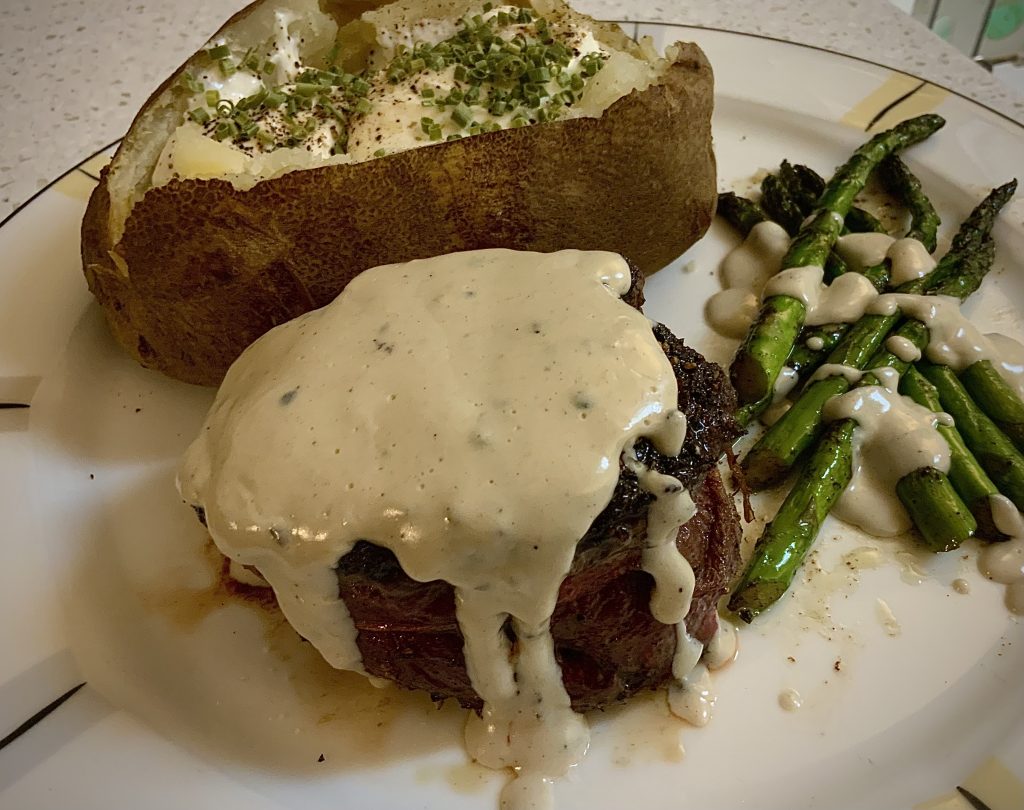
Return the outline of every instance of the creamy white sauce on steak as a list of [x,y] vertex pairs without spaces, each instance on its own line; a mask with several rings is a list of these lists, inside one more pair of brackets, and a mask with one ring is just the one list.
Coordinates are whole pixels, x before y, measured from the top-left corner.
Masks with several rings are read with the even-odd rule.
[[[219,549],[237,563],[255,567],[270,583],[289,622],[337,668],[362,670],[357,634],[340,594],[334,566],[361,539],[392,550],[408,576],[420,581],[445,580],[454,586],[468,675],[484,703],[482,717],[470,716],[466,737],[471,756],[492,768],[514,767],[519,775],[507,796],[544,794],[546,780],[562,774],[583,756],[590,740],[586,720],[573,712],[557,665],[549,623],[578,541],[612,497],[624,452],[644,436],[664,455],[679,455],[685,432],[674,372],[644,315],[620,299],[630,286],[630,267],[615,253],[570,251],[543,254],[484,249],[372,269],[358,276],[332,304],[273,329],[246,350],[229,371],[200,435],[189,449],[179,472],[182,497],[205,511],[207,525]],[[694,574],[673,543],[679,527],[694,514],[693,501],[677,479],[646,470],[627,454],[644,487],[654,493],[644,565],[656,581],[651,610],[659,620],[676,625],[682,643]],[[504,631],[507,621],[518,640],[513,646]]]

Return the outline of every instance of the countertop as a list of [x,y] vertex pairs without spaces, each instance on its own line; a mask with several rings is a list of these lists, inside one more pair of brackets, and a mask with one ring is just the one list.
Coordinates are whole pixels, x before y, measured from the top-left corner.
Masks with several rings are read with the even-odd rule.
[[[0,159],[0,218],[62,172],[123,135],[135,113],[158,84],[207,39],[246,0],[176,0],[172,3],[101,0],[37,0],[5,5],[5,22],[0,34],[0,108],[5,112],[0,127],[3,150]],[[1024,123],[1024,99],[885,0],[779,0],[696,0],[650,4],[626,0],[573,0],[576,8],[603,19],[675,22],[763,35],[833,50],[894,67],[962,93]]]

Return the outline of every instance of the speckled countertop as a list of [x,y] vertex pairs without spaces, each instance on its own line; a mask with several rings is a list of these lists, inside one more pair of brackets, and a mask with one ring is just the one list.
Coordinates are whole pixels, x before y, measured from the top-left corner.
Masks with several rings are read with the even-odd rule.
[[[154,88],[246,0],[175,0],[171,3],[100,0],[26,0],[4,3],[4,24],[0,30],[0,128],[3,149],[0,155],[0,218],[57,175],[123,134],[134,114]],[[972,62],[884,0],[778,0],[695,0],[649,4],[633,0],[574,0],[579,9],[599,18],[676,22],[766,35],[847,53],[894,67],[964,93],[1024,123],[1024,101]]]

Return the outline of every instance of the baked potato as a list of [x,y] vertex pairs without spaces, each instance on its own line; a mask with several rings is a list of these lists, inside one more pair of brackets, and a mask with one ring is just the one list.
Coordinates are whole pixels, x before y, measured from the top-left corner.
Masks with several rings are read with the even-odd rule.
[[[710,126],[714,87],[710,65],[695,44],[675,44],[661,58],[648,43],[636,44],[617,27],[578,15],[558,0],[525,0],[495,9],[476,0],[258,0],[237,14],[153,94],[138,114],[90,199],[81,231],[84,272],[118,342],[143,365],[190,383],[216,385],[242,349],[271,327],[332,300],[356,274],[369,267],[467,249],[499,247],[545,251],[578,248],[617,251],[647,274],[665,265],[702,236],[713,216],[716,186]],[[542,54],[509,79],[505,48]],[[479,47],[479,30],[487,57],[465,72],[466,50]],[[518,36],[500,37],[501,23],[509,21]],[[574,32],[575,39],[558,40],[561,30]]]

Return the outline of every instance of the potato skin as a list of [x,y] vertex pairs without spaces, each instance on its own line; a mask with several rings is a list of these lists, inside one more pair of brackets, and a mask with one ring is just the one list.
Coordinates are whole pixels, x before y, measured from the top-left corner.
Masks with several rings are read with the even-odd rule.
[[[111,245],[106,171],[91,197],[83,222],[82,251],[85,274],[117,340],[143,365],[189,383],[216,385],[242,350],[265,331],[310,309],[328,304],[356,274],[370,267],[463,250],[494,247],[548,251],[570,248],[611,250],[620,253],[646,273],[655,272],[704,235],[713,215],[716,196],[715,161],[711,142],[712,68],[697,45],[685,44],[659,83],[618,100],[599,118],[581,118],[507,130],[419,148],[362,163],[294,171],[242,191],[221,180],[178,180],[151,190],[132,209],[119,244]],[[111,250],[123,260],[126,270],[111,258]]]

